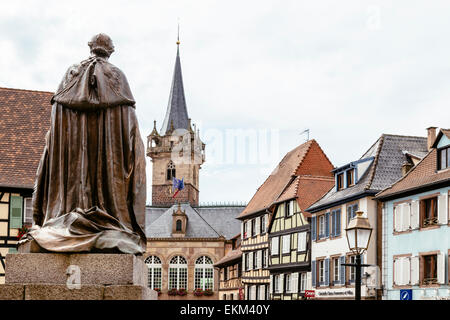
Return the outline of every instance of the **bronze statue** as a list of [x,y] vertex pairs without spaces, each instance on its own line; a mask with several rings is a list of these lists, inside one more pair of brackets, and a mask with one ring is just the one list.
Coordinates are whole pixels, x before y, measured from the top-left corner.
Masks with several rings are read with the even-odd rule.
[[112,252],[138,254],[144,253],[146,248],[145,223],[146,182],[144,145],[140,135],[135,110],[135,102],[125,76],[120,69],[108,62],[108,58],[115,51],[112,41],[106,34],[98,34],[88,43],[92,55],[80,63],[69,68],[52,100],[51,127],[47,135],[45,149],[39,164],[33,197],[33,217],[35,224],[27,236],[25,242],[34,239],[41,248],[53,252]]

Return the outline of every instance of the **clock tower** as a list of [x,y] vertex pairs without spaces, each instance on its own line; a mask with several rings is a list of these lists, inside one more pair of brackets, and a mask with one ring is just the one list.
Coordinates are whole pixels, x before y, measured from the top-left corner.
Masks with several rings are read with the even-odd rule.
[[[153,130],[147,138],[147,155],[151,158],[153,167],[152,174],[152,206],[169,207],[178,202],[188,202],[192,206],[198,206],[199,202],[199,171],[205,160],[205,145],[200,139],[198,129],[192,127],[191,120],[188,116],[186,104],[183,84],[179,50],[179,39],[177,42],[177,52],[171,89],[166,113],[160,132],[157,131],[155,120]],[[173,199],[174,191],[172,188],[173,178],[183,179],[185,188],[181,191]]]

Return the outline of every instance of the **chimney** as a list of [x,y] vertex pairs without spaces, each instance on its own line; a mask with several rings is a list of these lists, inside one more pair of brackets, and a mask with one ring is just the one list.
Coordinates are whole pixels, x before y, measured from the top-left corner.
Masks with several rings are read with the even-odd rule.
[[404,176],[410,171],[413,166],[414,165],[407,161],[405,161],[402,165],[402,176]]
[[430,151],[434,142],[436,138],[436,131],[437,127],[428,127],[427,130],[428,133],[427,138],[427,143],[428,151]]

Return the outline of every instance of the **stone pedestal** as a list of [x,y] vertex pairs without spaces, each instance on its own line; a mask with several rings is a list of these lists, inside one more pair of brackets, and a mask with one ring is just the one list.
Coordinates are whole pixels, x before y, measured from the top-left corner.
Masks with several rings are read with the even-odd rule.
[[0,300],[90,300],[157,300],[157,291],[150,290],[147,286],[147,268],[142,258],[129,254],[104,254],[82,253],[78,254],[54,253],[18,253],[6,255],[5,285],[0,285]]

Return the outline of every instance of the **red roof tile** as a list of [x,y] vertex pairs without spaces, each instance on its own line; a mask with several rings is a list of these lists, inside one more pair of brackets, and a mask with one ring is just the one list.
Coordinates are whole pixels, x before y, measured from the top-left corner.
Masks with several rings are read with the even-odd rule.
[[1,152],[0,161],[0,186],[8,187],[29,188],[33,188],[37,168],[44,148],[45,140],[45,136],[50,127],[50,123],[51,105],[50,101],[53,93],[47,92],[4,88],[0,88],[0,110],[2,110],[2,116],[0,119],[0,148]]
[[[333,166],[320,147],[315,140],[310,140],[294,149],[286,154],[277,167],[260,187],[238,218],[242,218],[264,210],[269,208],[273,203],[294,198],[299,195],[298,192],[303,191],[303,187],[299,190],[299,184],[303,176],[318,177],[334,177],[331,172]],[[305,197],[312,197],[315,201],[331,188],[332,184],[325,191],[319,194],[308,195]],[[305,194],[309,192],[305,190]]]

